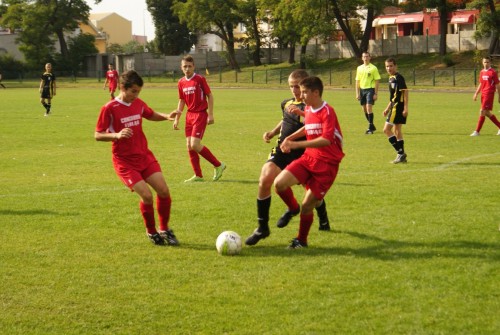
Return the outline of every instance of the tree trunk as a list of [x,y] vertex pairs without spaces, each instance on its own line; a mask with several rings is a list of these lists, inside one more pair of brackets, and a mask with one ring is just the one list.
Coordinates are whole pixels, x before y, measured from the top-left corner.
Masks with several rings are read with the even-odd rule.
[[439,27],[440,39],[440,43],[439,52],[440,56],[443,56],[447,54],[446,45],[446,41],[447,29],[448,11],[446,5],[446,1],[444,0],[444,4],[439,8],[439,14],[440,20]]
[[[257,20],[257,18],[253,17],[252,20],[253,29],[255,33],[254,32],[255,44],[255,49],[252,56],[253,60],[254,66],[258,66],[262,65],[261,58],[260,60],[261,42],[261,37],[259,31]],[[271,48],[271,45],[269,45],[269,48]]]
[[333,0],[333,9],[334,15],[341,29],[344,33],[353,50],[354,54],[355,52],[356,57],[361,58],[363,52],[369,50],[363,50],[358,46],[349,26],[345,23],[343,16],[338,7],[338,5],[335,0],[334,2]]
[[300,63],[299,68],[302,69],[306,69],[305,57],[306,57],[307,44],[303,44],[305,45],[301,45],[300,59]]
[[63,29],[59,29],[55,31],[58,38],[60,46],[60,50],[62,58],[65,59],[68,57],[68,49],[66,41],[64,37],[64,34],[62,30]]
[[289,53],[289,57],[288,62],[290,64],[294,64],[295,62],[295,43],[290,43]]
[[[360,50],[364,50],[369,51],[369,43],[371,35],[373,19],[374,19],[374,11],[373,7],[368,7],[367,10],[366,24],[365,28],[360,45]],[[357,57],[361,57],[361,53],[360,55]]]

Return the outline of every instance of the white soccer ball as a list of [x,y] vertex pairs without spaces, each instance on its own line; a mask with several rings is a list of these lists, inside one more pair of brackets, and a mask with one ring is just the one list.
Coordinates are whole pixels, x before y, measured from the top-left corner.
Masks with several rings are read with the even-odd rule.
[[219,254],[224,255],[238,255],[241,251],[242,245],[242,241],[240,236],[236,232],[232,231],[223,231],[218,237],[216,241],[216,248]]

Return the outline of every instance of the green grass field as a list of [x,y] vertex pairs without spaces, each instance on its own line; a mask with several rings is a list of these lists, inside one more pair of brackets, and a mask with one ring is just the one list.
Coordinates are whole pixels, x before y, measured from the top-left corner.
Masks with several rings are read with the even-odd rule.
[[[487,120],[480,137],[469,137],[477,122],[479,102],[472,102],[473,90],[458,93],[414,90],[410,92],[410,116],[404,129],[408,164],[390,165],[396,154],[381,131],[388,92],[384,90],[375,108],[378,131],[372,136],[364,135],[366,122],[354,97],[354,90],[325,90],[324,97],[336,110],[344,133],[346,154],[336,181],[326,198],[334,231],[318,232],[316,219],[311,230],[308,249],[286,250],[289,240],[295,236],[299,224],[296,217],[286,229],[272,228],[271,236],[254,247],[244,247],[240,256],[226,258],[217,254],[214,241],[220,232],[233,229],[245,239],[256,226],[256,197],[260,170],[272,146],[261,141],[262,132],[273,128],[280,119],[279,102],[290,95],[287,89],[214,89],[216,123],[208,127],[204,143],[229,167],[220,181],[185,185],[182,181],[192,175],[182,131],[172,131],[170,122],[144,122],[149,144],[162,166],[173,197],[171,225],[180,241],[181,247],[155,247],[147,240],[138,208],[139,198],[122,185],[112,169],[110,143],[97,142],[92,138],[99,109],[108,96],[101,88],[60,88],[53,102],[53,115],[44,118],[36,89],[0,89],[0,158],[0,305],[0,334],[496,334],[500,333],[500,224],[499,195],[500,138],[494,125]],[[176,88],[146,87],[140,96],[159,112],[176,109]],[[280,199],[274,195],[270,214],[274,222],[285,209]],[[212,168],[203,161],[204,174],[212,176]],[[302,188],[295,187],[296,196],[302,197]]]

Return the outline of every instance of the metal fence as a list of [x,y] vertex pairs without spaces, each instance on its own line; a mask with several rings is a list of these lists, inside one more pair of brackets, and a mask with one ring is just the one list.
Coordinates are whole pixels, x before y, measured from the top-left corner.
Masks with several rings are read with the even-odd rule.
[[[400,69],[400,73],[404,76],[408,85],[419,86],[475,87],[478,83],[478,69],[458,69],[452,67],[444,69],[425,70],[417,69]],[[211,84],[266,85],[286,85],[290,69],[253,70],[231,71],[220,69],[202,73]],[[331,68],[314,69],[307,69],[311,75],[319,76],[327,86],[342,87],[352,87],[355,83],[355,70],[342,70]],[[16,87],[33,87],[40,79],[41,73],[5,71],[2,75],[4,84],[12,83]],[[62,72],[54,71],[58,82],[82,83],[95,84],[104,82],[104,73],[99,73],[94,77],[87,77],[83,73],[71,72]],[[155,83],[176,83],[183,74],[180,70],[153,74],[149,72],[141,73],[146,82]],[[387,75],[381,72],[382,81],[386,81]]]

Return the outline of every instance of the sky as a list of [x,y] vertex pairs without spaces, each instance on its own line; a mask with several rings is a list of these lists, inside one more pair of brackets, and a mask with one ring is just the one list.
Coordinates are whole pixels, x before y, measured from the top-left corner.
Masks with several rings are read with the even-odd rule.
[[146,35],[149,41],[155,38],[155,31],[152,17],[147,9],[146,0],[102,0],[100,4],[96,5],[94,0],[85,0],[91,9],[90,13],[96,13],[113,12],[123,17],[128,20],[132,21],[132,35]]

